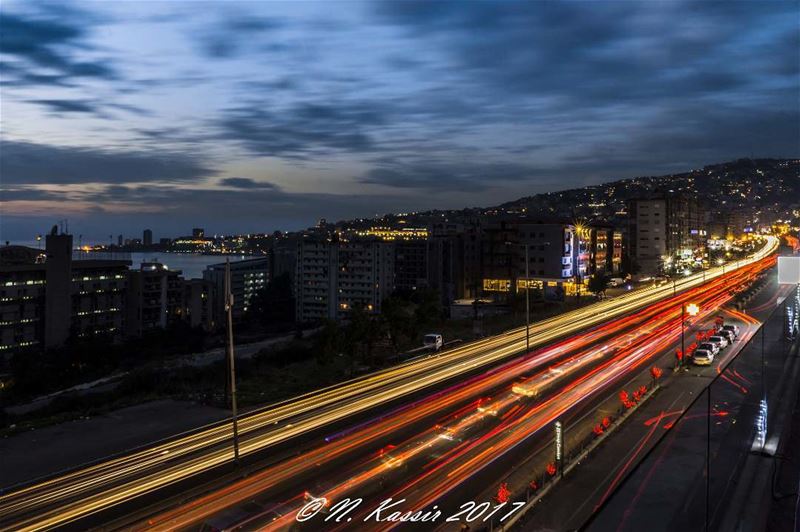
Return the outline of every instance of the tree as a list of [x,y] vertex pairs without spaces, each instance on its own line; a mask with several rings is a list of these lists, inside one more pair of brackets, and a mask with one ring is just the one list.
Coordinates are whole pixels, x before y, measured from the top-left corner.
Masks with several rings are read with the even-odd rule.
[[595,274],[589,278],[588,285],[588,290],[593,293],[597,295],[605,294],[607,287],[608,289],[609,279],[605,275]]
[[381,309],[381,318],[389,336],[394,352],[397,353],[399,349],[399,343],[402,336],[411,336],[412,327],[411,322],[414,312],[413,304],[408,300],[394,295],[383,301]]
[[339,326],[334,320],[326,320],[323,324],[321,330],[316,336],[315,357],[318,363],[323,365],[329,363],[340,352],[342,340],[342,334]]
[[254,325],[259,325],[269,328],[294,322],[294,302],[290,276],[286,272],[271,280],[264,289],[258,292],[252,297],[245,317],[248,322]]

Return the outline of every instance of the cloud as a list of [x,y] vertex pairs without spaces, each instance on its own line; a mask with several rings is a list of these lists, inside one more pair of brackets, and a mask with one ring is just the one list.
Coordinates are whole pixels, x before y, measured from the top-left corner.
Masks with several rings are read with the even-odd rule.
[[284,23],[279,19],[271,17],[260,17],[252,15],[227,15],[224,20],[216,24],[213,29],[201,33],[202,38],[199,42],[203,53],[211,59],[228,59],[239,55],[243,49],[261,35],[268,34],[283,27]]
[[363,183],[377,184],[395,188],[425,189],[439,191],[476,192],[495,186],[500,182],[518,181],[532,178],[535,169],[520,164],[506,163],[484,163],[470,164],[450,162],[445,163],[423,160],[409,161],[402,159],[397,161],[387,161],[370,170],[358,180]]
[[96,106],[90,100],[77,100],[55,99],[34,99],[27,102],[45,106],[53,112],[58,114],[67,113],[95,113],[97,110]]
[[[71,78],[92,78],[112,80],[118,77],[116,70],[108,60],[100,59],[80,59],[76,56],[92,50],[87,43],[88,28],[98,22],[97,18],[85,12],[62,6],[52,5],[43,6],[42,11],[36,15],[15,13],[4,9],[0,14],[0,24],[3,30],[0,40],[0,51],[2,55],[17,60],[11,64],[3,59],[3,68],[16,72],[15,83],[55,80],[62,82]],[[56,77],[37,78],[36,68],[57,72]]]
[[372,128],[385,124],[386,118],[379,105],[343,101],[333,104],[314,102],[297,103],[287,108],[270,110],[268,104],[256,102],[248,106],[226,111],[217,123],[221,138],[236,141],[257,155],[304,158],[314,154],[336,152],[367,152],[373,148]]
[[90,148],[80,148],[10,141],[3,141],[0,162],[0,171],[3,186],[33,184],[119,183],[144,182],[193,182],[212,175],[213,171],[194,158],[186,155],[167,152],[114,151]]
[[279,190],[278,186],[272,183],[259,181],[256,181],[250,178],[236,177],[232,177],[228,178],[224,178],[219,183],[224,186],[240,189],[256,189]]
[[[144,226],[156,228],[163,234],[183,234],[190,228],[202,223],[209,232],[256,231],[271,232],[276,229],[292,230],[307,227],[320,217],[334,220],[361,216],[365,217],[417,207],[433,207],[438,203],[431,198],[422,200],[412,197],[402,199],[387,195],[324,194],[312,193],[288,193],[267,188],[245,189],[180,188],[175,186],[153,184],[148,186],[125,185],[109,185],[97,190],[66,191],[55,190],[44,193],[29,186],[16,190],[6,201],[0,233],[2,239],[16,239],[42,231],[68,214],[72,231],[103,242],[108,232],[132,234],[140,234]],[[28,201],[42,201],[49,200],[48,209],[38,209],[35,216],[30,214]],[[211,215],[225,212],[225,216]]]

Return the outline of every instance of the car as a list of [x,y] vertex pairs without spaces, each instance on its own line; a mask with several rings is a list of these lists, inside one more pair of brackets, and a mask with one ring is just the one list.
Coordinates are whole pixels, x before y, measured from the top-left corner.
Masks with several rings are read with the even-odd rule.
[[731,344],[733,343],[736,337],[734,333],[731,331],[724,329],[719,330],[717,334],[726,338],[729,342]]
[[661,286],[671,282],[670,276],[666,275],[659,275],[654,278],[654,282],[655,286]]
[[440,350],[443,346],[443,338],[441,334],[435,333],[431,333],[425,335],[423,339],[423,345],[426,347],[436,351]]
[[718,345],[720,349],[727,347],[729,344],[727,338],[719,335],[714,335],[709,338],[709,342],[714,343]]
[[623,285],[625,281],[621,278],[617,277],[613,277],[608,280],[608,286],[611,287],[618,287]]
[[720,348],[717,344],[710,342],[703,342],[698,346],[698,350],[704,350],[709,351],[714,355],[718,354]]
[[733,332],[734,336],[738,337],[740,333],[740,328],[736,325],[728,324],[730,325],[723,325],[722,330],[727,330]]
[[714,355],[711,351],[704,349],[696,349],[692,357],[694,365],[711,365],[714,359]]

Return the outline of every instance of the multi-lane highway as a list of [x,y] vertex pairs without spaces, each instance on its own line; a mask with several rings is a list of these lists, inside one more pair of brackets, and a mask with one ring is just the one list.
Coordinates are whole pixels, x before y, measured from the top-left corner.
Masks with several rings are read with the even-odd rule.
[[[440,355],[398,366],[253,412],[240,421],[241,451],[244,456],[255,454],[357,415],[366,415],[385,405],[394,405],[403,398],[416,398],[433,390],[441,390],[424,401],[398,408],[380,422],[368,424],[370,435],[366,436],[359,430],[342,435],[330,443],[348,442],[356,448],[355,436],[373,438],[401,431],[460,401],[467,402],[480,390],[490,390],[505,383],[510,373],[530,372],[559,360],[579,348],[615,335],[633,323],[614,319],[644,308],[648,310],[631,319],[639,323],[663,309],[657,304],[677,293],[694,289],[705,283],[728,287],[735,276],[753,273],[753,265],[774,252],[778,244],[777,238],[768,237],[763,248],[752,257],[734,264],[689,276],[669,285],[643,288],[536,324],[531,327],[530,345],[534,349],[582,331],[581,338],[567,339],[549,348],[524,356],[526,367],[519,368],[516,356],[525,350],[525,327],[469,344]],[[222,423],[203,428],[142,450],[102,462],[19,489],[0,497],[0,527],[26,530],[42,529],[70,523],[231,462],[230,425]],[[583,359],[570,359],[579,367],[592,368],[603,358],[596,353]],[[474,418],[493,417],[498,405],[493,403]],[[436,441],[448,441],[449,428],[439,428]],[[331,448],[326,447],[319,457],[329,460]],[[167,528],[175,528],[174,517],[166,517]],[[402,464],[404,459],[389,458],[389,463]],[[314,459],[306,456],[301,460],[312,464]],[[474,376],[482,369],[491,369],[479,376]],[[457,389],[447,387],[458,381]],[[473,421],[463,421],[471,428]],[[283,464],[281,470],[292,470]]]
[[[154,516],[140,524],[142,529],[169,530],[191,527],[205,521],[219,528],[280,530],[294,524],[296,514],[307,503],[307,491],[334,504],[346,497],[368,498],[380,493],[382,498],[406,499],[403,507],[416,510],[428,508],[480,470],[492,464],[560,416],[596,396],[671,345],[680,334],[680,304],[689,299],[700,304],[702,320],[732,297],[730,287],[739,285],[773,263],[768,259],[678,296],[653,305],[638,314],[622,318],[510,362],[490,372],[449,388],[446,393],[428,398],[335,440],[327,439],[311,451],[266,468],[256,474],[171,511]],[[360,508],[349,516],[364,529],[364,513]],[[395,437],[394,444],[381,446],[381,438],[388,433]],[[307,530],[322,528],[321,516],[315,523],[306,523]],[[431,416],[438,416],[438,423],[429,423]],[[368,523],[382,529],[386,524]]]

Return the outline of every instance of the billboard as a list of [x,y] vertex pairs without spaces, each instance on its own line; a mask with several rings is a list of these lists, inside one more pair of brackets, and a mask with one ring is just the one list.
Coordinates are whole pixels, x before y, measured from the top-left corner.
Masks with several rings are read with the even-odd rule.
[[779,284],[800,284],[800,256],[780,256],[778,259],[778,280]]

